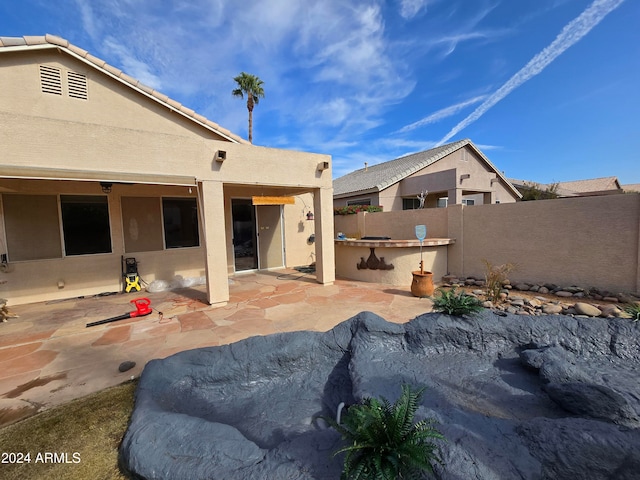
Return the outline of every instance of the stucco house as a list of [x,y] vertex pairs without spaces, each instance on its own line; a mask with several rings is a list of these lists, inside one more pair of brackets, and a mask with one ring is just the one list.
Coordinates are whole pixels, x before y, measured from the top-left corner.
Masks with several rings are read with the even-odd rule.
[[423,206],[427,208],[459,204],[473,205],[516,202],[521,196],[515,188],[479,149],[468,138],[428,150],[357,170],[334,180],[334,207],[339,207],[358,204],[382,206],[384,211],[406,210],[420,208],[420,200],[418,196],[428,191]]
[[315,263],[317,282],[330,285],[335,278],[334,265],[331,157],[323,155],[254,146],[220,126],[57,36],[0,37],[0,296],[15,304],[120,291],[123,287],[123,259],[135,258],[140,276],[146,281],[206,276],[209,303],[222,305],[229,300],[229,276],[245,270],[281,268]]

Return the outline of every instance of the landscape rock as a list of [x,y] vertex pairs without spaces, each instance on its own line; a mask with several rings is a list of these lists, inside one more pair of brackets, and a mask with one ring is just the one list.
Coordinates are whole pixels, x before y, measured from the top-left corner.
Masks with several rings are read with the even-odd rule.
[[132,361],[123,361],[119,366],[119,371],[121,372],[125,372],[129,370],[130,370],[136,366],[136,362]]
[[555,314],[561,314],[563,309],[561,305],[555,304],[545,304],[547,305],[543,305],[542,309],[543,313],[552,315]]
[[601,315],[602,311],[598,308],[590,304],[582,302],[578,302],[573,307],[578,314],[582,315],[586,315],[592,317],[596,317]]
[[568,291],[561,290],[555,292],[555,295],[562,297],[572,297],[573,295],[574,294]]
[[618,317],[621,315],[622,311],[617,306],[613,305],[603,305],[599,307],[598,308],[602,311],[601,315],[602,317],[606,317],[611,316]]
[[334,416],[339,402],[351,404],[369,397],[386,397],[391,403],[399,397],[402,383],[426,388],[415,419],[433,418],[448,441],[440,444],[445,467],[436,466],[436,477],[443,480],[478,479],[634,479],[640,468],[640,386],[636,380],[640,364],[640,324],[621,319],[599,320],[554,316],[509,315],[486,310],[465,319],[437,313],[424,314],[405,324],[389,323],[372,313],[363,312],[326,332],[295,332],[254,337],[233,344],[187,351],[147,363],[140,379],[130,423],[120,447],[120,463],[131,478],[142,479],[335,479],[340,477],[343,456],[332,454],[344,445],[339,434],[318,419],[319,415]]

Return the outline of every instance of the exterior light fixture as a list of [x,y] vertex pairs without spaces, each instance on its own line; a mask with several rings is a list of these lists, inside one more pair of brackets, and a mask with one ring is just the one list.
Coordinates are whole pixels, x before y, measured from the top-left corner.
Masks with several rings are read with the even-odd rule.
[[104,182],[100,182],[100,185],[103,193],[107,194],[111,193],[113,184],[111,183]]
[[225,151],[220,150],[216,152],[215,159],[218,162],[223,162],[225,161],[227,156],[227,152]]
[[314,220],[314,216],[313,212],[309,211],[306,215],[307,220],[310,221]]

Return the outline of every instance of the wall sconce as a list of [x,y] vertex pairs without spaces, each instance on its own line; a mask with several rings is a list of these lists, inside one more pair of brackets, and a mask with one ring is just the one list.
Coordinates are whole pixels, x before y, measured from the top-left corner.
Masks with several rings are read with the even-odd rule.
[[314,220],[314,216],[313,212],[309,211],[306,215],[307,220],[310,221]]
[[223,162],[225,159],[226,161],[227,152],[225,151],[220,150],[216,152],[215,159],[218,162]]
[[329,169],[329,162],[325,161],[324,162],[320,162],[317,167],[318,171],[323,171]]
[[111,183],[104,182],[100,182],[100,185],[103,193],[107,194],[111,193],[113,184]]

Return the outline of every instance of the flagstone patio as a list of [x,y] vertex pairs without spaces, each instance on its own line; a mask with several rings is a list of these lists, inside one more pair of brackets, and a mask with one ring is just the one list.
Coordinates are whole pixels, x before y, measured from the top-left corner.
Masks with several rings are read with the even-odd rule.
[[[430,300],[413,297],[409,290],[387,285],[341,280],[326,286],[317,283],[313,274],[289,270],[238,275],[230,279],[230,300],[226,306],[215,308],[208,305],[204,286],[158,293],[116,294],[24,305],[10,308],[18,317],[0,325],[0,426],[10,423],[51,407],[139,376],[147,361],[168,356],[183,350],[230,343],[252,336],[299,330],[325,331],[362,311],[371,311],[392,322],[404,323],[433,308]],[[117,321],[87,328],[87,323],[121,315],[135,309],[129,301],[142,296],[150,298],[153,312],[147,316]],[[123,361],[135,361],[136,367],[121,373],[118,368]]]

